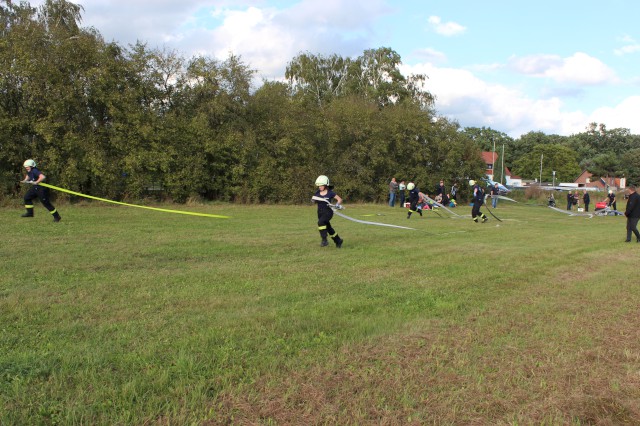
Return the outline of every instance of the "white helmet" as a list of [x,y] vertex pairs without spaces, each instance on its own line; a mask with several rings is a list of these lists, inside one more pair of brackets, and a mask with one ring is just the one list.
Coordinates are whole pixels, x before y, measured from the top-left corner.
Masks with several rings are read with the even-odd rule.
[[474,180],[469,180],[469,184],[470,186],[474,186],[476,183],[476,181]]
[[324,175],[319,175],[321,176],[318,176],[315,182],[315,185],[318,186],[328,186],[329,184],[329,179],[328,177]]
[[35,160],[29,159],[23,163],[23,167],[28,167],[35,168],[36,166]]
[[609,194],[613,194],[613,191],[611,190],[608,191]]
[[407,189],[410,191],[414,189],[415,188],[415,184],[413,182],[409,182],[407,186]]

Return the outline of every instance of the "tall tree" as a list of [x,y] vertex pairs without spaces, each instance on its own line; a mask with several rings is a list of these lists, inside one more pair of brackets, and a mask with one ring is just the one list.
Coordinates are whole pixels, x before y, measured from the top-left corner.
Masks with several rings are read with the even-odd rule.
[[635,184],[636,186],[640,185],[640,148],[634,148],[624,155],[625,176],[627,179],[627,185],[631,183]]
[[557,144],[539,144],[534,146],[530,154],[523,157],[516,161],[514,167],[514,172],[526,179],[539,179],[542,164],[542,181],[551,181],[553,177],[553,171],[556,171],[556,181],[572,182],[577,178],[580,173],[580,168],[577,161],[577,154],[572,150],[565,146]]
[[347,88],[347,83],[350,78],[349,74],[352,61],[348,57],[346,59],[334,54],[329,56],[315,55],[308,53],[304,53],[299,55],[291,60],[286,69],[285,75],[292,86],[294,92],[313,101],[317,106],[322,107],[336,97],[343,95]]

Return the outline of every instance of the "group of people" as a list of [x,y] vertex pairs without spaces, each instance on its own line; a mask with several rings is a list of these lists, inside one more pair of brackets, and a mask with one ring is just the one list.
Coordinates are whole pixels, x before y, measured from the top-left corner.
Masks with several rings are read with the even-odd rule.
[[[580,201],[580,197],[578,191],[576,191],[573,193],[570,191],[568,191],[567,196],[567,210],[571,210],[575,204],[578,209]],[[582,199],[583,203],[585,212],[589,211],[590,200],[590,196],[588,192],[584,189]]]
[[[400,206],[404,207],[407,196],[406,192],[409,191],[409,197],[411,194],[412,188],[408,187],[411,185],[415,186],[415,184],[410,181],[407,185],[403,179],[399,184],[394,176],[389,183],[389,206],[394,208],[397,200],[399,201]],[[454,205],[457,204],[458,184],[454,183],[450,189],[450,191],[447,191],[443,180],[441,180],[434,190],[434,200],[438,203],[447,206],[453,201]],[[428,193],[424,193],[424,197],[429,197]],[[407,200],[411,205],[411,199]]]
[[[580,202],[580,198],[577,190],[573,194],[570,190],[567,194],[567,210],[571,210],[574,205],[579,209]],[[607,196],[603,202],[606,202],[607,206],[613,210],[617,212],[617,204],[616,195],[613,190],[609,190]],[[584,207],[584,212],[589,212],[590,196],[587,190],[583,190],[582,200]]]
[[[481,221],[483,223],[488,220],[487,216],[483,213],[480,210],[485,201],[485,191],[481,184],[471,179],[469,183],[472,188],[473,193],[472,198],[473,205],[472,212],[472,220],[477,223]],[[422,215],[422,207],[430,197],[427,193],[423,193],[416,187],[415,183],[411,182],[405,187],[409,192],[409,210],[407,214],[407,219],[410,219],[411,215],[415,213]],[[448,192],[442,179],[435,188],[433,200],[437,203],[446,206],[452,205],[457,205],[457,199],[459,191],[458,184],[454,183]],[[400,190],[400,200],[403,205],[405,197],[404,192],[399,189],[404,187],[404,181],[397,183],[395,178],[392,178],[389,187],[389,205],[394,208],[396,196],[396,192]],[[490,192],[493,208],[497,207],[498,196],[500,193],[498,182],[490,188]]]

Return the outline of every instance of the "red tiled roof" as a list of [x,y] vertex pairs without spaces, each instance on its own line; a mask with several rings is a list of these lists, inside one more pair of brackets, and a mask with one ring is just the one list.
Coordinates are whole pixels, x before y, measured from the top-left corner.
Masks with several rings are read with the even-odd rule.
[[496,153],[484,151],[482,153],[482,158],[486,165],[487,164],[494,164],[498,159],[498,154]]
[[[482,158],[487,166],[492,165],[492,166],[497,162],[499,157],[498,153],[495,153],[486,151],[482,151]],[[514,177],[508,167],[505,167],[505,176],[510,176],[510,177],[519,179],[521,177],[515,176]],[[488,175],[494,175],[494,171],[488,167],[485,172]],[[498,168],[499,170],[499,165]]]
[[590,179],[593,175],[589,172],[586,170],[580,174],[580,176],[573,182],[576,183],[582,183],[586,184],[587,179]]

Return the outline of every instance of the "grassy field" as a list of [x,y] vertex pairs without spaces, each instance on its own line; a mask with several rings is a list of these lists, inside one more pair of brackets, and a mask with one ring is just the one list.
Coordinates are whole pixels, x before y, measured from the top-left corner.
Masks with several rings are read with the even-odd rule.
[[[38,203],[34,219],[20,219],[20,207],[0,209],[2,228],[0,287],[0,424],[261,424],[265,425],[354,424],[640,424],[640,281],[638,271],[640,244],[626,243],[624,217],[570,217],[543,207],[502,202],[494,213],[504,220],[475,225],[470,219],[441,218],[431,213],[406,220],[404,210],[381,205],[351,205],[343,212],[355,218],[415,227],[417,231],[362,225],[335,216],[333,224],[345,241],[342,249],[320,247],[314,207],[210,204],[166,207],[232,216],[225,220],[160,213],[99,203],[57,205],[64,219],[57,225]],[[469,215],[470,207],[459,207],[457,212]]]

